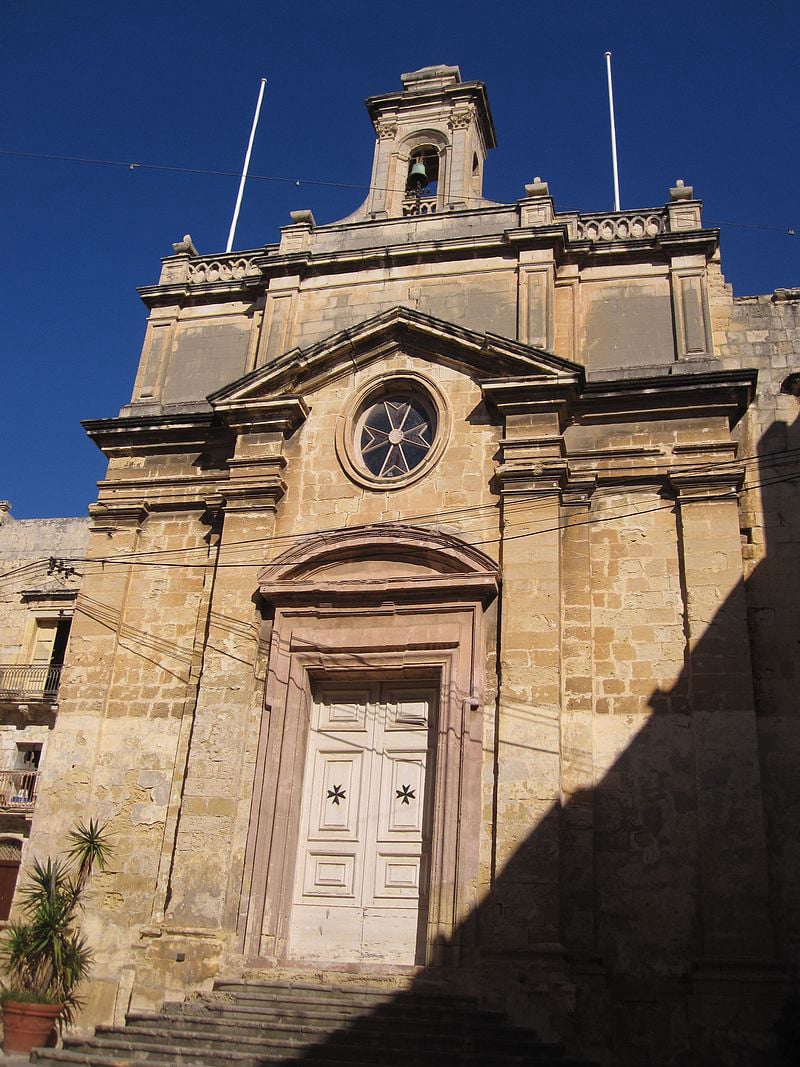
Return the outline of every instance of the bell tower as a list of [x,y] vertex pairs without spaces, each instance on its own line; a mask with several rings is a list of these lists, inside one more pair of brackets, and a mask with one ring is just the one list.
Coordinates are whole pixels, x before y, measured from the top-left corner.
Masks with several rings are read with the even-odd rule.
[[377,137],[369,196],[360,213],[365,218],[392,218],[439,213],[478,207],[485,203],[482,194],[483,170],[488,150],[496,145],[495,129],[484,84],[480,82],[462,82],[457,66],[432,66],[401,75],[402,91],[369,98],[366,103]]

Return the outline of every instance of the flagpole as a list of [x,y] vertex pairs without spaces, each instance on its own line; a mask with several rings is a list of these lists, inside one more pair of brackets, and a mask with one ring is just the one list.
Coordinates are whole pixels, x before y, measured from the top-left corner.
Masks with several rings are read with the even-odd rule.
[[235,206],[225,251],[228,253],[232,250],[235,232],[243,196],[257,126],[259,119],[265,88],[267,80],[263,76],[260,81],[260,88],[245,158]]
[[611,67],[611,59],[612,53],[606,50],[605,54],[607,69],[608,90],[611,136],[612,161],[614,188],[614,210],[620,212],[620,200],[616,137],[614,106]]

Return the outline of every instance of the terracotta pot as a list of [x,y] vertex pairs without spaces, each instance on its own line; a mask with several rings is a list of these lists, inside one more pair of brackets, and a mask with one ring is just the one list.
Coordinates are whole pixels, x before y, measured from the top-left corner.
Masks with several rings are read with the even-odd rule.
[[59,1004],[40,1004],[6,1000],[3,1007],[3,1025],[4,1029],[3,1048],[4,1052],[30,1052],[33,1048],[45,1046],[53,1032],[55,1021],[64,1006]]

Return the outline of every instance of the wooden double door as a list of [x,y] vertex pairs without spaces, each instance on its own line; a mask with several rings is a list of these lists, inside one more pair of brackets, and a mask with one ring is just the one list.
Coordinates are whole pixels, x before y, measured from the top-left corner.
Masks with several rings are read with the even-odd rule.
[[311,705],[288,950],[289,958],[324,961],[411,964],[422,962],[430,861],[430,800],[427,796],[431,743],[436,716],[436,689],[432,683],[357,681],[316,684]]

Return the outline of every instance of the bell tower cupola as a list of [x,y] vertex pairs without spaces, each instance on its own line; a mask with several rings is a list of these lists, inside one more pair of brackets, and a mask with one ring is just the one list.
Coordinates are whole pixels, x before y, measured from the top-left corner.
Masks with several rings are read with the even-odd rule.
[[391,218],[439,213],[478,207],[484,203],[482,192],[483,170],[487,152],[496,145],[495,131],[484,83],[462,81],[457,66],[432,66],[401,75],[402,91],[368,98],[366,104],[377,136],[369,195],[362,211],[367,218]]

